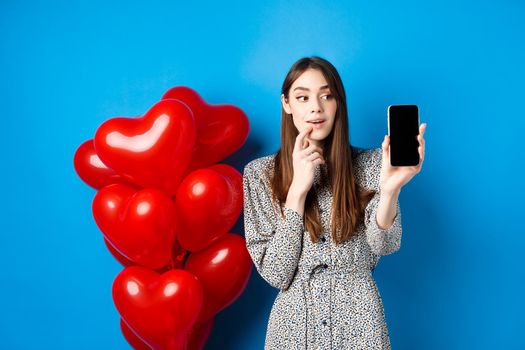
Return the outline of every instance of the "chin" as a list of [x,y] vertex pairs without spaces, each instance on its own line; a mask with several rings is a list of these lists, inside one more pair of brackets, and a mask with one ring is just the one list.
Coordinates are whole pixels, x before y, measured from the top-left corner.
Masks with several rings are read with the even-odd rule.
[[321,131],[315,131],[311,133],[311,137],[309,137],[313,140],[321,141],[325,139],[327,135],[325,132]]

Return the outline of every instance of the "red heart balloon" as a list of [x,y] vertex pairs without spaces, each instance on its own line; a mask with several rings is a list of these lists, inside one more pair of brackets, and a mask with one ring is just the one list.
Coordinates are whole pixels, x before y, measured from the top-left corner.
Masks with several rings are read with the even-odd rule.
[[233,202],[237,203],[239,210],[242,210],[243,204],[243,185],[242,174],[238,170],[231,166],[224,164],[216,164],[209,167],[209,169],[213,170],[225,176],[228,180],[230,194]]
[[124,337],[129,344],[136,350],[150,350],[150,347],[136,334],[129,327],[123,319],[121,317],[120,321],[120,325],[121,331]]
[[204,349],[204,347],[211,333],[213,326],[214,322],[214,318],[209,319],[203,322],[198,322],[194,325],[187,338],[186,343],[184,349],[187,350],[200,350]]
[[109,251],[113,256],[121,265],[125,267],[129,266],[133,266],[137,264],[127,258],[123,255],[104,237],[103,239],[106,246]]
[[92,208],[94,219],[108,241],[120,254],[138,264],[153,269],[159,269],[170,263],[172,254],[172,248],[175,240],[176,224],[176,213],[173,201],[159,190],[149,188],[138,191],[129,186],[121,184],[112,184],[99,190],[93,200]]
[[117,183],[129,183],[124,178],[108,167],[102,162],[96,153],[92,139],[90,139],[81,144],[77,149],[74,156],[74,166],[77,173],[84,182],[93,188],[98,189],[110,184]]
[[191,159],[196,137],[195,123],[191,110],[181,101],[171,99],[158,102],[149,109],[144,116],[136,118],[113,118],[100,125],[96,132],[94,140],[95,150],[103,162],[130,181],[143,187],[152,187],[160,189],[170,196],[176,193],[177,188]]
[[227,104],[214,105],[206,103],[196,91],[188,87],[182,86],[178,86],[168,90],[162,97],[162,99],[177,99],[185,103],[192,110],[196,122],[197,132],[197,138],[193,152],[194,154],[187,172],[219,162],[239,149],[244,143],[248,136],[250,127],[248,118],[244,112],[239,108],[233,105]]
[[175,201],[178,217],[178,240],[183,248],[190,251],[199,251],[232,228],[239,216],[243,206],[242,185],[242,175],[236,169],[224,164],[219,164],[195,171],[186,176],[178,190]]
[[247,284],[252,270],[253,264],[246,247],[245,239],[236,234],[228,233],[203,250],[196,252],[190,254],[184,268],[185,270],[189,271],[199,279],[203,288],[204,296],[204,304],[198,318],[198,322],[202,322],[210,318],[231,304],[241,295]]
[[195,322],[202,306],[203,298],[202,288],[197,278],[189,272],[182,270],[173,270],[160,274],[139,266],[132,266],[126,268],[118,274],[113,283],[112,292],[116,308],[130,329],[146,344],[154,349],[173,350],[182,350],[187,337]]
[[[172,249],[172,255],[171,262],[167,265],[159,269],[154,270],[159,273],[163,273],[171,269],[175,269],[182,268],[187,251],[182,248],[175,238]],[[109,251],[118,262],[124,267],[137,265],[136,263],[128,259],[123,255],[104,237],[104,242],[106,246]]]
[[[213,328],[214,318],[211,318],[203,322],[196,322],[193,326],[186,338],[186,341],[184,346],[184,350],[203,350],[210,335]],[[136,350],[150,350],[150,348],[127,324],[121,317],[120,322],[121,331],[128,343]]]

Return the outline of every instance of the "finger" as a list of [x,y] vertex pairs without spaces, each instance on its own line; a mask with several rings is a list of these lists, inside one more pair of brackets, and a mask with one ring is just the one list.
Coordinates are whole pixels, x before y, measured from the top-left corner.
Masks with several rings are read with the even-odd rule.
[[422,135],[421,134],[417,136],[418,142],[420,146],[423,146],[425,143],[425,141]]
[[305,138],[304,137],[306,148],[306,146],[315,144],[310,137],[311,134],[313,130],[313,126],[308,126],[311,127],[311,130],[306,133]]
[[387,135],[386,134],[382,143],[382,155],[383,161],[384,161],[388,160],[389,156],[389,151],[390,137]]
[[418,149],[420,154],[421,159],[424,159],[425,151],[425,141],[422,136],[421,136],[419,140],[419,145]]
[[324,160],[322,156],[319,152],[313,152],[312,154],[308,155],[305,159],[309,161],[312,161],[318,158],[322,158],[320,159]]
[[303,150],[307,147],[311,145],[310,140],[308,138],[304,138],[306,139],[303,139],[302,143],[301,141],[302,144],[300,149],[304,149]]
[[390,137],[387,135],[385,135],[382,145],[382,148],[386,150],[387,150],[390,143]]
[[302,152],[303,156],[307,156],[313,153],[314,152],[318,152],[321,154],[323,154],[323,152],[322,148],[319,147],[314,144],[310,144],[310,145],[301,151],[301,154]]
[[318,158],[313,161],[312,162],[313,164],[317,166],[318,165],[323,164],[325,163],[324,159]]
[[300,150],[304,148],[303,145],[303,143],[305,140],[306,135],[313,130],[313,126],[312,125],[308,125],[297,135],[295,144],[295,148]]
[[310,153],[315,152],[323,153],[323,149],[315,144],[313,142],[312,144],[304,149],[303,148],[303,152],[306,151],[310,151]]
[[425,150],[424,146],[420,146],[419,148],[418,146],[418,150],[420,158],[419,167],[421,167],[425,157]]
[[419,130],[420,135],[423,135],[425,133],[427,125],[426,123],[422,123],[419,128],[420,132]]

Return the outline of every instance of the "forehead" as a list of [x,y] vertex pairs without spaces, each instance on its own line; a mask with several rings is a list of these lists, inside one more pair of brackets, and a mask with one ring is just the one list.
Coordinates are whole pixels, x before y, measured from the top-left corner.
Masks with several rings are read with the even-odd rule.
[[316,69],[312,69],[310,68],[303,72],[293,83],[291,87],[291,91],[316,91],[324,89],[328,89],[328,84],[324,76],[320,70]]

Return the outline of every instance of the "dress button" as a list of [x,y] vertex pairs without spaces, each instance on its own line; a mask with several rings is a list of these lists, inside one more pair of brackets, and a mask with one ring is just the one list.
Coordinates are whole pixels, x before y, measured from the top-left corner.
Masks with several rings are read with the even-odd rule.
[[327,323],[324,319],[322,322],[323,325],[326,325]]
[[323,264],[322,267],[326,269],[327,267],[328,269],[328,265],[327,264]]
[[322,238],[321,236],[321,241],[324,242],[326,242],[326,238],[323,236]]

